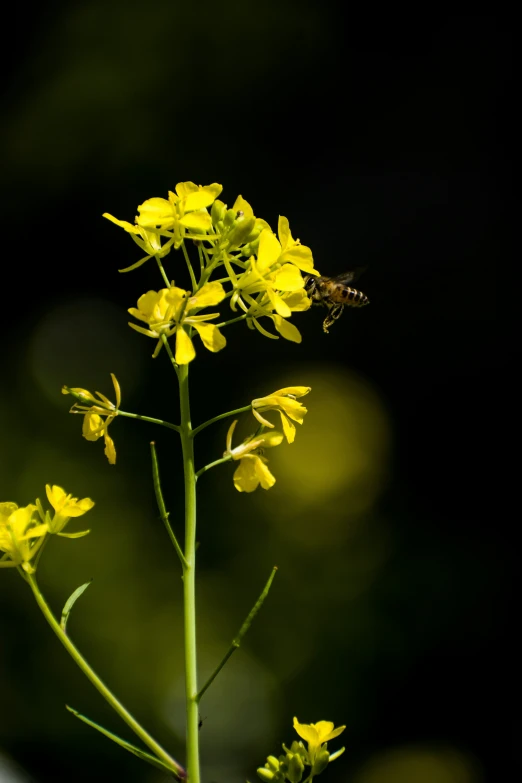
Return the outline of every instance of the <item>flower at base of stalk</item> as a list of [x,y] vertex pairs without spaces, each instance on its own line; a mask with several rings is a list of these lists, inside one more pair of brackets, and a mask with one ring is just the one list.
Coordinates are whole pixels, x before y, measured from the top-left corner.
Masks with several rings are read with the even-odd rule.
[[[87,534],[90,531],[83,531],[80,533],[67,534],[61,533],[71,518],[75,518],[83,515],[93,508],[94,502],[89,498],[85,498],[81,500],[66,493],[64,489],[56,485],[51,486],[47,483],[46,488],[47,498],[55,512],[52,520],[48,511],[44,517],[50,533],[57,534],[66,537],[76,538]],[[41,510],[41,505],[37,500],[39,508]]]
[[15,567],[20,566],[28,573],[34,573],[35,569],[31,562],[39,550],[48,531],[47,525],[39,523],[35,515],[38,506],[32,504],[19,508],[16,503],[4,502],[0,504],[0,567]]
[[344,747],[331,755],[327,749],[327,740],[332,739],[339,735],[345,728],[344,726],[334,729],[334,723],[327,721],[321,721],[316,724],[300,724],[294,717],[294,727],[300,736],[308,742],[308,750],[301,741],[293,741],[289,749],[284,743],[282,746],[284,753],[278,757],[272,755],[268,756],[265,765],[257,769],[257,776],[266,783],[300,783],[304,781],[308,782],[325,770],[329,763],[339,757],[344,751]]
[[308,743],[308,754],[312,765],[326,742],[338,736],[345,730],[346,726],[334,728],[334,723],[330,721],[320,721],[314,724],[300,724],[295,716],[293,722],[294,728],[300,737]]
[[95,393],[99,399],[90,392],[82,388],[65,386],[61,389],[63,394],[70,394],[77,400],[70,409],[71,413],[84,415],[82,430],[83,437],[90,441],[95,441],[103,436],[105,444],[104,452],[110,464],[116,464],[116,451],[113,439],[108,435],[108,427],[117,415],[121,404],[121,388],[115,375],[111,373],[112,380],[115,393],[115,403],[111,402],[107,397],[99,392]]
[[195,350],[187,328],[193,327],[198,333],[205,347],[214,353],[225,347],[226,339],[217,326],[207,322],[219,317],[219,313],[198,314],[201,309],[218,304],[226,295],[223,286],[218,282],[205,283],[192,297],[190,292],[174,286],[158,291],[150,291],[139,298],[137,308],[129,308],[128,312],[138,319],[148,324],[148,329],[129,323],[134,330],[158,340],[153,356],[157,356],[163,345],[162,336],[169,338],[175,335],[176,344],[175,353],[176,364],[187,364],[195,358]]
[[234,486],[238,491],[253,492],[260,484],[264,490],[271,488],[275,483],[276,479],[267,467],[268,460],[261,453],[262,449],[279,445],[283,439],[283,434],[275,431],[252,436],[248,438],[239,446],[232,448],[232,437],[238,420],[234,420],[227,433],[225,457],[229,457],[234,460],[239,460],[240,464],[233,475]]
[[295,440],[296,427],[290,420],[291,419],[302,425],[307,409],[302,403],[298,402],[296,398],[304,396],[310,392],[311,387],[297,386],[293,387],[286,387],[264,397],[252,400],[252,413],[261,424],[270,428],[275,427],[272,423],[262,416],[261,413],[271,410],[276,410],[280,413],[283,431],[286,438],[290,444]]

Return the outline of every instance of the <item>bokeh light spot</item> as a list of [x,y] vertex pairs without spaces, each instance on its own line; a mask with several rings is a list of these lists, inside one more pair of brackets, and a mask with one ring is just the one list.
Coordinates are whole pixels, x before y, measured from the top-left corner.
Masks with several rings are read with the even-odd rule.
[[369,761],[352,779],[352,783],[481,783],[482,777],[477,761],[450,747],[406,747],[395,749]]

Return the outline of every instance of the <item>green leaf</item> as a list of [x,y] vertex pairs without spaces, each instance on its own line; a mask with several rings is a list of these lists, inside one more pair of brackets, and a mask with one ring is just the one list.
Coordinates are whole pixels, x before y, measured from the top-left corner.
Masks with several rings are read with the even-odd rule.
[[103,727],[97,724],[81,714],[76,710],[65,704],[67,710],[80,720],[98,731],[117,744],[136,756],[159,769],[175,776],[179,779],[177,772],[155,757],[119,737]]
[[66,626],[70,613],[75,602],[79,598],[92,582],[92,579],[86,583],[78,587],[71,595],[66,602],[63,609],[60,622],[60,626],[65,633],[66,631]]

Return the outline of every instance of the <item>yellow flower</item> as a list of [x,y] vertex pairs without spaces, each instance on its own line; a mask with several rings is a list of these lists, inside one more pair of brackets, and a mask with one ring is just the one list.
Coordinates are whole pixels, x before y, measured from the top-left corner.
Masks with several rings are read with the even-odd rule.
[[121,404],[121,390],[115,374],[111,373],[115,394],[116,403],[112,403],[107,397],[99,392],[95,392],[99,399],[87,390],[77,387],[70,388],[65,385],[62,389],[62,394],[71,394],[78,400],[73,405],[70,412],[84,414],[82,433],[83,437],[90,441],[95,441],[103,436],[105,444],[104,452],[110,464],[116,464],[116,451],[114,442],[108,433],[108,427],[118,414],[118,410]]
[[289,443],[294,442],[296,429],[294,424],[289,420],[292,419],[301,425],[307,411],[306,407],[296,400],[310,392],[310,387],[305,387],[297,386],[295,387],[286,387],[262,398],[257,398],[252,401],[252,410],[253,414],[260,423],[273,429],[274,425],[261,415],[261,412],[272,410],[276,410],[280,413],[283,431]]
[[34,573],[35,569],[30,562],[38,552],[48,531],[47,524],[37,524],[34,515],[38,507],[31,503],[25,507],[19,508],[16,503],[6,502],[0,504],[0,550],[3,554],[0,558],[0,567],[13,567],[20,566],[28,573]]
[[188,230],[198,233],[209,231],[212,226],[211,218],[206,209],[218,197],[222,190],[222,186],[216,183],[206,186],[198,186],[191,182],[177,183],[174,193],[169,191],[168,199],[158,198],[150,198],[138,207],[139,216],[135,219],[138,226],[173,238],[174,248],[179,248]]
[[94,502],[89,498],[85,498],[80,500],[65,492],[60,486],[46,484],[46,493],[48,500],[55,512],[54,517],[51,519],[49,514],[46,514],[46,523],[50,532],[64,537],[75,538],[85,535],[90,531],[83,531],[79,533],[67,534],[61,533],[71,518],[81,516],[88,512],[94,506]]
[[300,724],[295,716],[293,722],[294,728],[300,737],[308,743],[308,751],[312,765],[318,752],[323,744],[332,739],[338,736],[345,730],[346,726],[334,728],[334,723],[329,721],[320,721],[315,724]]
[[174,243],[174,238],[169,239],[165,244],[161,245],[161,235],[153,231],[149,231],[144,228],[116,218],[108,213],[103,213],[103,216],[129,233],[135,242],[146,254],[146,256],[133,264],[117,271],[124,272],[131,271],[139,267],[152,257],[164,258],[170,251]]
[[227,341],[216,325],[207,323],[210,320],[219,317],[218,313],[200,315],[196,314],[200,309],[218,304],[225,298],[225,291],[219,281],[204,284],[192,297],[188,291],[175,287],[158,291],[150,291],[139,298],[137,308],[130,308],[128,313],[150,325],[148,329],[129,323],[132,328],[145,335],[159,339],[153,356],[157,356],[162,346],[162,334],[167,337],[176,336],[175,360],[177,364],[187,364],[195,358],[195,351],[191,337],[184,327],[194,327],[199,334],[205,347],[214,353],[225,347]]
[[232,448],[232,437],[237,423],[236,419],[231,425],[227,434],[225,455],[234,460],[239,460],[240,464],[233,475],[234,486],[238,491],[253,492],[260,483],[263,489],[270,489],[275,483],[276,479],[266,466],[268,461],[260,452],[263,448],[272,447],[281,444],[284,435],[276,431],[248,437],[239,447]]
[[269,229],[262,231],[260,237],[258,255],[258,260],[260,271],[269,268],[273,268],[276,264],[280,266],[286,263],[292,264],[307,274],[319,276],[320,274],[314,267],[312,252],[307,246],[301,245],[299,240],[294,240],[292,236],[287,218],[280,215],[278,225],[278,233],[279,241]]

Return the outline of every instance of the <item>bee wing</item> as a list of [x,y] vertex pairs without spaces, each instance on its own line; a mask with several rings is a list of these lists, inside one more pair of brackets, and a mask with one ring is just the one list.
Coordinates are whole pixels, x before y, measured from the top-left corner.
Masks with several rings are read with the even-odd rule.
[[357,280],[366,269],[366,266],[359,267],[355,267],[351,270],[343,273],[330,279],[334,282],[344,285],[348,285],[353,282]]

